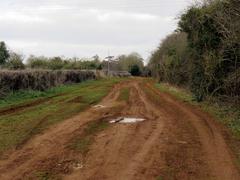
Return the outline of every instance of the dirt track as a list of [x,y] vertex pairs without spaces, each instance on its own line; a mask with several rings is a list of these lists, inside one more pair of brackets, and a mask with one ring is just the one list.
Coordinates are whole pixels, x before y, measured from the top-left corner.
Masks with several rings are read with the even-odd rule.
[[[227,145],[222,134],[222,127],[207,114],[202,112],[198,109],[184,103],[177,101],[169,95],[161,93],[157,90],[149,83],[144,83],[140,80],[130,80],[132,81],[123,82],[115,86],[108,96],[104,98],[100,104],[106,106],[105,108],[91,108],[70,119],[64,121],[64,122],[52,127],[43,133],[34,137],[29,141],[20,149],[13,152],[4,160],[0,160],[0,179],[6,180],[11,179],[37,179],[33,172],[45,170],[60,174],[63,179],[97,179],[121,180],[140,179],[146,180],[157,179],[208,179],[231,180],[240,179],[239,173],[235,163],[234,157],[230,149]],[[88,122],[103,119],[107,120],[121,116],[145,118],[146,121],[133,124],[111,124],[110,127],[96,135],[88,153],[84,157],[80,154],[72,151],[68,147],[69,142],[81,133]],[[130,93],[129,102],[118,102],[119,91],[124,87],[130,87]],[[74,168],[77,164],[82,164],[83,168]]]

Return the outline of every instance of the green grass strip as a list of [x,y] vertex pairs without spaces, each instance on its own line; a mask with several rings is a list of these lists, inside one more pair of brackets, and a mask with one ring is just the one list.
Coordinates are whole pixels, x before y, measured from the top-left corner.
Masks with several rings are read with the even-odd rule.
[[42,98],[52,97],[51,98],[38,104],[35,104],[29,107],[14,110],[9,112],[5,114],[0,114],[0,155],[4,153],[6,150],[17,147],[26,141],[34,135],[46,129],[51,125],[58,123],[82,111],[90,106],[95,103],[99,102],[103,97],[107,95],[115,83],[117,83],[123,80],[119,78],[113,78],[109,79],[104,79],[93,81],[88,81],[78,84],[61,86],[50,89],[44,92],[32,91],[23,91],[14,93],[10,95],[3,100],[0,101],[0,111],[7,108],[12,107],[18,107],[20,104],[32,102]]

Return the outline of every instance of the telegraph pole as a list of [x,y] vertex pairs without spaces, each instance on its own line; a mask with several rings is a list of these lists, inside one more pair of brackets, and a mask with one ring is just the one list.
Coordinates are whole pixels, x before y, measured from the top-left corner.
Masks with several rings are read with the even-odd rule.
[[108,62],[107,67],[108,65],[107,70],[107,74],[109,77],[110,73],[110,62],[114,57],[115,56],[110,56],[109,49],[108,51],[108,56],[104,59],[107,59]]

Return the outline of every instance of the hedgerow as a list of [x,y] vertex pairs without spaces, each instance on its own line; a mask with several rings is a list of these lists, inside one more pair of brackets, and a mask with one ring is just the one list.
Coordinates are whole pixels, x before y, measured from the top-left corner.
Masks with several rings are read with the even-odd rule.
[[[201,0],[202,3],[194,5],[188,9],[181,15],[176,32],[171,35],[163,41],[158,49],[152,55],[149,66],[152,70],[152,74],[162,81],[166,81],[178,85],[187,85],[199,102],[207,97],[216,97],[220,99],[232,99],[239,102],[240,96],[240,23],[240,0]],[[184,38],[184,34],[186,34],[185,40]]]
[[79,83],[83,81],[95,79],[96,77],[95,73],[91,71],[69,70],[55,70],[57,71],[51,70],[23,70],[13,71],[7,70],[4,70],[0,71],[0,96],[2,96],[6,93],[10,91],[14,91],[26,89],[33,90],[37,90],[42,91],[52,87],[64,84]]

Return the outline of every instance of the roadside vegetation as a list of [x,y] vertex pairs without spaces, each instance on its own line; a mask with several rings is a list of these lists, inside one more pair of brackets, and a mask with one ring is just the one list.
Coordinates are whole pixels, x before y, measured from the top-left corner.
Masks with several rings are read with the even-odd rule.
[[120,55],[114,58],[114,57],[102,59],[97,55],[90,58],[77,58],[79,57],[67,58],[62,56],[52,57],[38,56],[30,55],[27,59],[24,55],[11,51],[4,42],[0,42],[0,99],[4,98],[8,94],[14,91],[25,90],[25,89],[32,90],[39,90],[43,91],[48,89],[54,87],[65,84],[69,84],[78,83],[88,80],[95,79],[100,77],[104,77],[108,75],[123,77],[131,75],[136,76],[145,75],[147,72],[145,67],[144,69],[143,58],[137,53],[131,53],[127,55]]
[[120,101],[128,101],[129,99],[130,92],[130,88],[124,88],[120,90],[120,93],[118,99]]
[[50,126],[70,117],[98,102],[108,93],[114,84],[122,80],[118,78],[112,78],[110,79],[105,79],[94,81],[87,81],[79,84],[55,87],[43,92],[39,91],[21,91],[11,93],[4,99],[0,101],[0,154],[2,155],[6,150],[13,149],[22,145],[30,138],[34,135],[44,130]]
[[65,84],[70,84],[83,82],[83,81],[96,79],[96,77],[95,73],[91,71],[69,70],[60,71],[60,70],[56,71],[46,70],[30,70],[18,71],[2,70],[4,71],[0,71],[0,98],[2,98],[8,94],[8,93],[20,90],[38,90],[43,91],[53,87]]
[[150,59],[149,66],[153,76],[159,80],[190,89],[197,101],[201,101],[210,97],[215,97],[221,101],[227,101],[235,104],[239,104],[240,90],[240,32],[239,28],[240,24],[239,10],[240,2],[239,0],[210,0],[208,1],[203,1],[187,9],[180,17],[177,30],[168,36],[153,53]]
[[208,0],[206,1],[200,1],[196,4],[188,8],[179,18],[178,27],[175,32],[166,37],[160,44],[158,48],[152,53],[148,66],[151,71],[152,76],[161,83],[155,86],[162,91],[166,91],[183,100],[196,105],[209,112],[229,127],[236,137],[240,139],[240,28],[239,30],[240,22],[240,0]]
[[240,109],[232,103],[227,104],[225,103],[213,103],[213,101],[207,100],[199,102],[198,102],[193,98],[193,94],[189,91],[183,88],[178,87],[171,85],[168,83],[155,83],[155,87],[161,91],[162,92],[170,94],[177,98],[177,99],[181,101],[186,102],[194,106],[196,106],[200,108],[204,111],[209,113],[211,115],[217,120],[222,123],[227,127],[229,128],[232,133],[232,134],[229,139],[229,134],[225,134],[228,143],[235,153],[237,158],[237,163],[240,168],[240,152],[239,148],[240,144],[239,145],[240,133]]
[[240,111],[237,107],[232,104],[225,105],[223,104],[216,103],[212,103],[212,101],[207,101],[197,102],[193,97],[191,92],[186,90],[186,89],[175,87],[167,83],[156,83],[155,86],[157,88],[162,92],[165,92],[170,94],[174,96],[178,99],[185,102],[189,103],[193,105],[198,106],[205,111],[210,113],[212,115],[217,119],[226,125],[231,129],[235,136],[239,138],[240,140],[240,120],[239,122],[240,116]]
[[143,59],[138,53],[132,53],[128,55],[121,55],[117,57],[118,64],[116,68],[122,71],[127,71],[132,74],[130,75],[137,76],[144,75],[144,73],[146,73],[144,68]]
[[102,59],[97,55],[90,58],[82,58],[76,57],[68,58],[63,56],[49,57],[41,56],[37,56],[31,55],[27,58],[22,54],[17,53],[10,50],[6,46],[5,42],[0,42],[0,69],[15,70],[22,70],[26,69],[35,70],[98,70],[107,71],[109,67],[110,71],[125,71],[130,73],[135,76],[144,75],[148,73],[147,69],[144,68],[143,59],[139,54],[135,52],[125,55],[112,56],[110,61],[106,58]]

